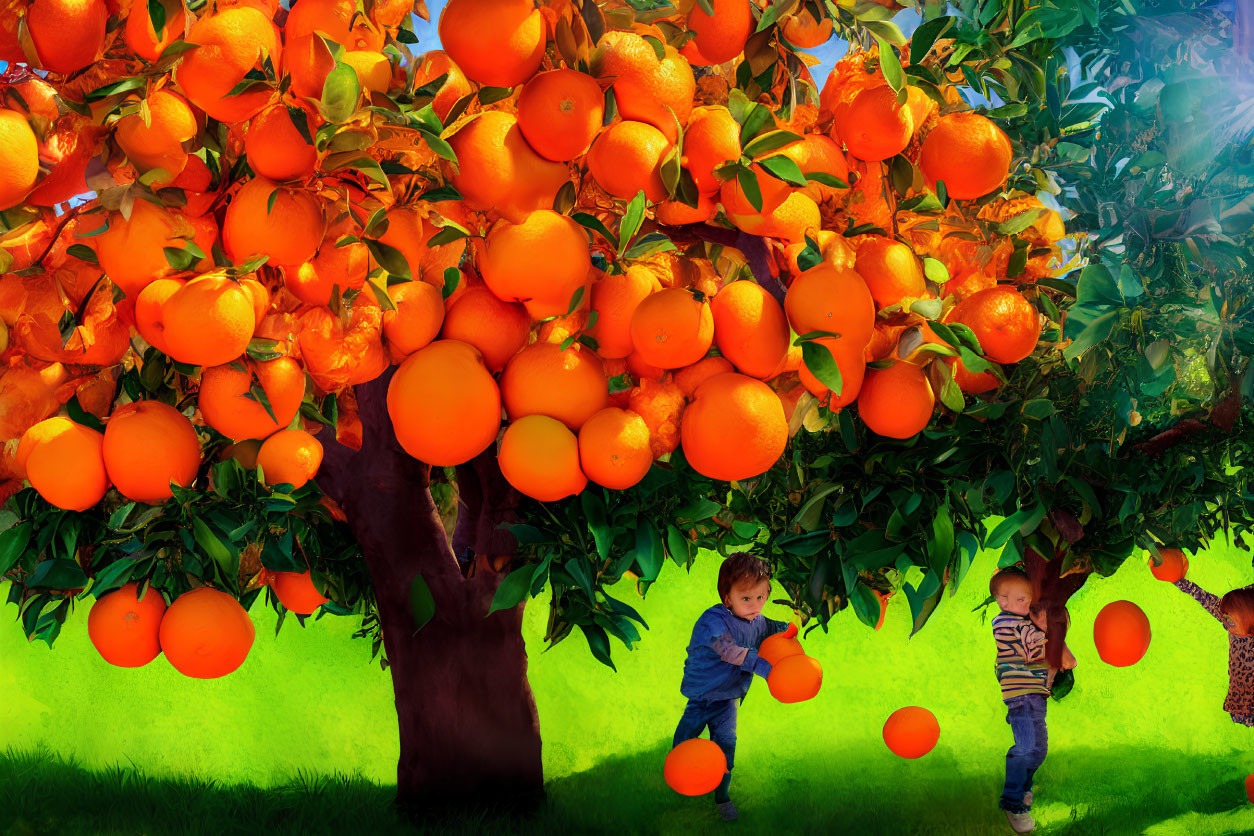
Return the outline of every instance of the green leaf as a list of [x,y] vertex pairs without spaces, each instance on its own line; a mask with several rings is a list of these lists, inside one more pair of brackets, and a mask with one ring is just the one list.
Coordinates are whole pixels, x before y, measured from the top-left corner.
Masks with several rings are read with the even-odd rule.
[[763,200],[760,188],[755,174],[747,168],[742,167],[737,170],[736,177],[746,198],[755,211],[761,212],[763,207]]
[[103,422],[94,415],[88,412],[81,406],[77,394],[75,394],[66,405],[68,414],[71,419],[75,423],[88,427],[99,432],[104,432],[105,426]]
[[660,535],[652,522],[646,521],[638,526],[636,532],[635,560],[641,571],[641,579],[651,582],[657,579],[664,561],[665,555]]
[[[97,255],[93,249],[81,244],[75,244],[70,246],[66,250],[66,254],[92,264],[98,264],[98,260]],[[93,231],[93,235],[98,233]]]
[[805,237],[805,248],[798,254],[797,263],[803,273],[821,263],[823,257],[818,244],[808,233]]
[[666,55],[665,46],[661,40],[655,37],[646,35],[642,37],[652,48],[659,63],[664,60]]
[[569,559],[564,566],[566,570],[582,589],[590,602],[595,600],[594,596],[592,576],[589,570],[587,558],[582,555],[578,555]]
[[31,587],[64,590],[86,587],[88,580],[87,576],[75,561],[67,559],[42,560],[25,580],[26,586]]
[[194,537],[201,550],[221,567],[223,573],[228,581],[232,581],[237,577],[239,568],[239,558],[229,550],[200,517],[195,516],[191,518]]
[[406,280],[412,280],[411,266],[403,253],[394,247],[373,239],[362,239],[371,255],[379,265],[390,274]]
[[775,119],[770,109],[762,105],[751,103],[745,107],[743,120],[741,124],[740,138],[742,149],[746,147],[756,138],[766,132],[775,129]]
[[785,130],[776,130],[758,135],[744,147],[743,154],[752,160],[762,155],[801,140],[801,136],[791,131]]
[[436,610],[435,602],[431,591],[422,574],[418,573],[414,577],[410,589],[410,611],[415,624],[414,635],[433,618]]
[[951,277],[944,263],[935,258],[929,256],[922,259],[922,266],[926,279],[937,284],[943,284],[949,281]]
[[[608,637],[604,628],[594,624],[581,624],[580,627],[587,638],[590,650],[596,659],[612,669],[618,671],[611,661]],[[698,2],[709,2],[709,0],[698,0]]]
[[892,90],[896,93],[902,89],[903,79],[903,72],[899,57],[895,48],[882,38],[877,38],[880,63],[880,67],[885,79]]
[[279,350],[279,342],[268,338],[254,337],[249,343],[246,352],[249,357],[259,361],[268,361],[284,356],[284,352]]
[[805,186],[807,181],[796,162],[787,157],[781,155],[764,158],[758,163],[767,173],[776,178],[797,186]]
[[692,558],[691,543],[675,525],[667,524],[667,549],[671,558],[677,565],[686,566],[690,563]]
[[855,582],[853,589],[848,591],[849,601],[860,621],[869,627],[875,628],[879,622],[881,607],[878,596],[862,582]]
[[880,41],[886,41],[894,47],[901,47],[906,45],[908,41],[898,26],[892,22],[886,21],[863,20],[863,25],[875,35]]
[[509,97],[513,92],[512,88],[504,87],[484,87],[479,92],[478,97],[481,104],[488,105],[501,101]]
[[834,396],[839,396],[843,387],[842,374],[830,350],[825,345],[812,341],[805,341],[801,345],[804,364],[814,376],[830,390]]
[[723,507],[720,503],[705,497],[701,497],[675,511],[675,518],[696,522],[711,518],[720,512]]
[[17,562],[25,552],[30,542],[33,531],[33,523],[26,521],[0,532],[0,576],[5,575]]
[[576,213],[570,217],[582,226],[593,231],[602,236],[607,243],[614,245],[618,238],[606,227],[604,223],[594,216],[586,213]]
[[910,43],[910,64],[915,65],[920,65],[934,44],[952,25],[955,18],[947,16],[932,19],[921,24],[913,33]]
[[907,583],[903,587],[911,607],[912,617],[912,625],[911,638],[920,631],[935,610],[941,599],[944,587],[939,575],[935,573],[927,573],[917,590],[912,585]]
[[639,230],[644,218],[645,206],[647,201],[644,191],[640,190],[629,202],[623,215],[619,230],[617,251],[621,257],[628,244]]
[[495,593],[487,616],[499,610],[510,609],[522,602],[527,596],[536,564],[527,564],[511,572],[500,584]]
[[932,532],[927,544],[930,566],[935,574],[942,575],[952,556],[955,544],[955,534],[953,522],[948,505],[941,505],[933,519]]
[[286,108],[289,118],[293,125],[309,145],[314,145],[314,139],[310,128],[308,115],[303,108],[288,105]]
[[320,102],[322,115],[329,123],[341,124],[351,117],[356,110],[361,91],[360,84],[356,73],[352,67],[337,61],[335,66],[328,75],[324,83]]
[[612,536],[607,517],[607,512],[604,500],[598,492],[591,490],[585,490],[580,495],[580,501],[587,527],[593,537],[597,550],[598,557],[603,561],[608,557]]
[[850,184],[832,175],[822,172],[814,172],[804,174],[806,182],[816,182],[823,185],[839,189],[846,189],[850,187]]
[[1093,320],[1063,351],[1064,358],[1068,361],[1075,360],[1092,347],[1106,340],[1110,335],[1118,323],[1120,311],[1116,310],[1107,312]]
[[148,82],[145,77],[129,77],[102,86],[86,94],[83,100],[88,104],[103,100],[114,95],[144,88]]
[[448,299],[457,288],[460,282],[461,276],[461,271],[455,267],[448,267],[444,272],[444,280],[441,293],[444,299]]
[[1019,533],[1027,534],[1034,530],[1045,514],[1044,506],[1038,502],[1032,506],[1020,509],[1004,519],[990,532],[985,542],[985,548],[994,549],[1000,548],[1006,544],[1014,534]]
[[573,292],[571,298],[568,309],[566,313],[567,316],[571,315],[577,310],[581,303],[586,290],[586,285],[581,285]]
[[159,40],[163,38],[166,24],[166,12],[160,0],[147,0],[147,10],[154,32]]
[[[106,593],[122,586],[128,581],[135,569],[148,558],[123,558],[114,561],[103,569],[97,572],[92,584],[91,591],[98,599]],[[150,590],[148,594],[159,594]]]

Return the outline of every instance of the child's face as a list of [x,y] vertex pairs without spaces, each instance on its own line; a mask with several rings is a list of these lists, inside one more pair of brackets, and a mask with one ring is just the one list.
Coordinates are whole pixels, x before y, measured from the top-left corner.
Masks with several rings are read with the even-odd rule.
[[1032,601],[1032,595],[1031,586],[1027,580],[1012,578],[1001,582],[995,594],[995,601],[1003,611],[1024,616],[1029,615]]
[[730,608],[734,614],[747,620],[752,620],[760,614],[767,600],[770,586],[769,581],[763,580],[756,583],[742,582],[733,585],[727,597],[724,598],[724,604]]

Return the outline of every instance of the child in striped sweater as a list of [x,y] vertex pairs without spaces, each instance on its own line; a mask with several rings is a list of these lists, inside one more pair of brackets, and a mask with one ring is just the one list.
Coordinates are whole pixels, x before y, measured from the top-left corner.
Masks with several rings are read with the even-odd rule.
[[1254,586],[1235,589],[1220,597],[1205,591],[1190,581],[1182,579],[1173,584],[1196,600],[1229,631],[1229,688],[1223,708],[1236,723],[1254,728]]

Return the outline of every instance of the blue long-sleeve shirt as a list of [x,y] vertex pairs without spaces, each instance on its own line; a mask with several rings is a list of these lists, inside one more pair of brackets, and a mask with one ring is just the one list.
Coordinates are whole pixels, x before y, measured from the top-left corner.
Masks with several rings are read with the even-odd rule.
[[760,614],[751,621],[738,617],[722,603],[705,610],[695,624],[687,652],[680,692],[689,699],[717,700],[740,699],[747,693],[754,674],[766,677],[771,671],[771,664],[758,656],[757,649],[765,638],[774,633],[786,630],[789,623],[768,618]]

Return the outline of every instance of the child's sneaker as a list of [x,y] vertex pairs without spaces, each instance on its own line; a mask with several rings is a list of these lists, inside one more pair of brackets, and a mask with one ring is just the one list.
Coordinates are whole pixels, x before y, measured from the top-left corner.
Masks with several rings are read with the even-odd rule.
[[736,807],[732,801],[728,800],[717,804],[717,810],[722,819],[727,821],[731,821],[738,818],[738,812]]
[[1026,791],[1023,798],[1023,803],[1030,808],[1033,803],[1033,793],[1030,791]]
[[1035,827],[1035,823],[1031,813],[1027,811],[1020,813],[1016,813],[1006,810],[1005,814],[1012,828],[1015,832],[1020,834],[1029,833],[1033,831]]

